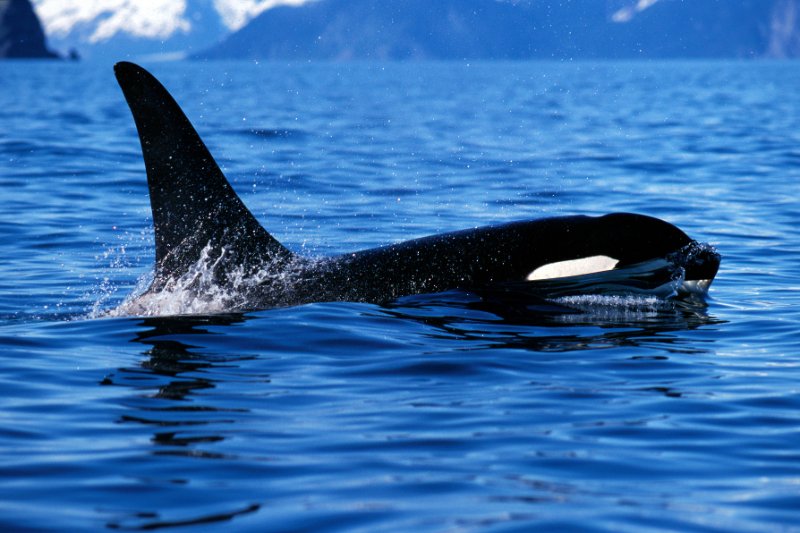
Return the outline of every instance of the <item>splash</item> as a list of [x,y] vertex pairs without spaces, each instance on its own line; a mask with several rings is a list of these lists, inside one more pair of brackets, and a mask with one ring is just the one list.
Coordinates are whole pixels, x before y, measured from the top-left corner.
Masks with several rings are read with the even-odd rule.
[[202,251],[200,257],[184,274],[164,281],[158,290],[151,290],[152,275],[141,278],[135,291],[118,306],[107,313],[106,317],[203,315],[252,310],[253,295],[258,295],[259,301],[272,301],[276,307],[287,301],[303,277],[303,273],[312,261],[304,259],[288,265],[284,263],[278,268],[268,262],[263,263],[256,269],[246,269],[241,265],[231,269],[226,259],[229,252],[223,247],[217,255],[212,246],[208,244]]
[[615,295],[587,294],[585,295],[566,296],[553,299],[554,302],[572,307],[590,307],[594,308],[603,307],[611,307],[620,309],[639,310],[656,310],[668,304],[668,299],[654,295],[636,295],[632,294],[624,295]]
[[560,314],[554,317],[557,322],[565,324],[612,324],[617,325],[626,324],[630,325],[662,319],[675,311],[675,299],[651,295],[639,294],[617,295],[588,294],[562,297],[553,301],[576,312]]

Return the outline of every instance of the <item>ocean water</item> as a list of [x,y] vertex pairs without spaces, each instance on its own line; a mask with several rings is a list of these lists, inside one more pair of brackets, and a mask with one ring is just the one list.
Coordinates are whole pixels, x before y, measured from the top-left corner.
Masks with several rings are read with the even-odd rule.
[[0,62],[0,528],[4,530],[130,530],[231,528],[244,531],[800,531],[800,193],[800,64],[785,62],[707,63],[311,64],[227,63],[156,63],[147,65],[181,103],[247,205],[276,237],[294,251],[322,257],[445,231],[542,216],[632,211],[664,218],[722,253],[722,265],[706,304],[627,299],[583,300],[577,313],[509,316],[474,307],[465,295],[451,294],[434,303],[411,298],[388,305],[323,303],[248,313],[163,317],[107,317],[127,296],[145,285],[152,267],[153,245],[144,167],[133,122],[108,64]]

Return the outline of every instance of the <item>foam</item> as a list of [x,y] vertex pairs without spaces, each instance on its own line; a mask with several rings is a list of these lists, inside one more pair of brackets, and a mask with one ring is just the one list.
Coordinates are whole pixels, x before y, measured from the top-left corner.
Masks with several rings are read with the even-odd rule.
[[148,290],[152,276],[146,276],[139,280],[136,290],[117,307],[105,315],[111,317],[200,315],[251,310],[250,297],[253,293],[273,292],[278,302],[280,295],[290,293],[296,284],[300,282],[301,274],[309,262],[305,261],[292,265],[281,264],[279,269],[267,262],[254,269],[241,266],[231,269],[225,259],[228,251],[223,247],[218,255],[213,254],[211,245],[207,245],[202,251],[199,259],[183,275],[163,281],[157,291]]

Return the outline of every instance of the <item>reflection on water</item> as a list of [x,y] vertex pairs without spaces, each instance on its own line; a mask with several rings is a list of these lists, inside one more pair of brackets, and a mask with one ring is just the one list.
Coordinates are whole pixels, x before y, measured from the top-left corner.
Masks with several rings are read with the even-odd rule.
[[[488,373],[492,367],[479,359],[481,353],[502,353],[506,349],[543,355],[569,354],[597,348],[628,348],[626,357],[647,373],[666,363],[669,354],[702,354],[699,344],[685,345],[684,332],[721,323],[707,313],[705,307],[686,302],[624,308],[587,305],[580,309],[554,305],[513,306],[490,302],[462,293],[449,293],[434,299],[410,298],[386,307],[363,305],[358,312],[364,322],[359,331],[368,331],[370,321],[378,320],[386,334],[422,327],[433,346],[439,339],[457,346],[440,357],[403,345],[405,352],[392,355],[379,346],[353,354],[348,347],[358,344],[347,329],[337,332],[322,359],[315,360],[311,352],[271,353],[260,342],[277,346],[280,339],[289,336],[301,344],[319,336],[320,312],[340,312],[339,303],[257,313],[143,319],[132,340],[144,346],[140,366],[120,368],[103,383],[129,387],[138,393],[126,402],[118,423],[136,425],[149,431],[153,457],[213,462],[217,467],[202,466],[181,469],[181,475],[173,478],[190,494],[206,481],[210,472],[244,468],[249,473],[260,462],[267,470],[260,474],[265,483],[296,483],[306,487],[312,471],[322,467],[322,478],[335,483],[343,467],[364,494],[349,496],[367,507],[375,504],[368,496],[373,475],[388,475],[386,490],[415,491],[437,477],[424,458],[447,442],[466,453],[500,446],[514,434],[531,430],[491,429],[494,423],[468,424],[480,432],[410,438],[411,427],[420,432],[441,409],[454,413],[473,410],[458,397],[436,399],[436,382],[449,381],[456,387],[472,382],[472,402],[481,396],[473,387],[484,378],[488,402],[499,401],[491,393],[499,381]],[[140,510],[135,516],[117,516],[107,524],[115,528],[150,529],[242,519],[251,514],[260,515],[266,503],[242,478],[243,487],[219,495],[215,511],[189,504],[160,510],[158,506]],[[557,402],[559,412],[585,396],[551,380],[524,378],[525,384],[503,401],[523,405],[540,395],[530,423],[534,424],[528,447],[548,461],[558,461],[541,431],[552,423],[549,403]],[[531,477],[523,472],[504,477],[509,493],[490,497],[486,505],[530,505],[579,502],[587,497],[578,486],[566,492],[562,483]],[[403,411],[410,409],[414,416],[397,426],[363,425],[364,413],[351,420],[346,414],[370,399]],[[630,390],[635,394],[652,394],[668,400],[684,397],[685,390],[666,379],[656,379]],[[413,457],[417,473],[408,478],[398,475],[397,467]],[[637,425],[660,425],[667,419],[636,414]],[[242,433],[262,443],[257,450],[240,449]],[[603,403],[615,395],[601,388],[592,392]],[[330,513],[344,520],[341,510],[324,512],[319,524],[332,520]],[[638,354],[636,348],[655,346],[659,355]],[[474,484],[451,472],[448,483]],[[283,314],[289,314],[290,331],[279,330]],[[509,369],[514,360],[507,356],[495,362]],[[220,355],[214,342],[224,338],[225,353]],[[560,443],[558,455],[570,452],[571,445]],[[315,317],[310,325],[302,326],[300,316]],[[612,431],[616,424],[612,419],[601,422]],[[238,399],[232,403],[225,390],[234,391]],[[262,399],[257,402],[240,398],[255,394]],[[343,318],[348,325],[359,319],[349,315]],[[587,432],[580,423],[569,431]],[[344,348],[337,352],[335,345],[341,338]],[[308,423],[309,416],[326,422]],[[239,332],[241,327],[264,328]],[[301,369],[314,368],[312,377]],[[428,383],[418,391],[414,383]]]
[[[569,307],[547,302],[531,305],[514,305],[485,300],[465,293],[453,292],[440,295],[408,298],[385,306],[366,306],[363,316],[382,316],[419,323],[428,329],[427,336],[481,342],[470,346],[482,350],[487,348],[527,350],[533,352],[569,352],[599,348],[657,346],[666,353],[702,353],[711,351],[694,339],[691,345],[686,343],[684,332],[725,323],[708,313],[704,303],[693,301],[666,301],[637,303],[626,305],[573,304]],[[244,323],[253,317],[245,314],[146,318],[142,322],[143,329],[137,332],[133,341],[147,346],[139,368],[121,368],[117,377],[107,377],[104,384],[127,384],[142,389],[156,389],[149,397],[175,402],[183,402],[200,391],[214,388],[216,383],[215,371],[222,368],[229,369],[257,356],[228,354],[221,356],[207,351],[203,345],[203,337],[222,333],[211,329]],[[218,410],[193,404],[175,405],[171,403],[156,412],[197,412]],[[126,420],[157,424],[162,422],[126,415]],[[262,375],[260,381],[269,384],[269,375]],[[163,436],[155,442],[165,442]],[[267,336],[277,332],[264,332]]]
[[[211,451],[207,447],[225,440],[225,431],[219,431],[218,427],[235,424],[238,416],[248,413],[250,409],[223,407],[200,398],[201,393],[215,388],[220,379],[218,369],[234,367],[245,358],[235,356],[218,356],[205,353],[200,345],[203,336],[212,335],[211,326],[227,326],[243,322],[246,317],[242,315],[218,315],[214,316],[174,317],[143,320],[133,340],[148,347],[142,354],[145,358],[138,368],[119,368],[116,375],[107,376],[101,384],[127,386],[143,391],[144,395],[131,403],[118,420],[123,424],[135,423],[152,429],[151,443],[155,446],[154,456],[163,457],[175,456],[191,459],[230,460],[236,458],[228,454]],[[165,519],[159,511],[151,510],[136,513],[132,516],[107,522],[107,527],[114,529],[149,530],[189,526],[199,526],[225,521],[259,511],[261,503],[240,504],[236,502],[230,505],[234,510],[215,512],[203,507],[185,512],[180,519]],[[201,480],[173,479],[173,483],[188,485]],[[183,342],[190,339],[194,344]]]
[[619,346],[631,347],[658,344],[667,352],[674,350],[684,353],[704,351],[696,346],[683,346],[681,332],[724,322],[708,314],[705,301],[689,298],[680,300],[642,299],[601,299],[594,297],[562,303],[544,300],[531,303],[528,297],[516,301],[506,298],[501,301],[474,297],[464,293],[453,292],[437,296],[433,299],[429,296],[410,298],[386,307],[384,312],[396,317],[415,320],[465,340],[491,340],[491,348],[514,348],[540,352],[561,352]]
[[[665,353],[703,353],[707,351],[696,341],[687,345],[683,332],[723,323],[707,313],[705,305],[691,302],[665,302],[644,306],[607,306],[587,305],[568,308],[556,305],[515,306],[490,302],[462,293],[449,293],[435,298],[407,299],[385,307],[367,306],[363,316],[383,316],[424,325],[428,336],[477,342],[463,345],[476,350],[509,349],[554,353],[617,347],[658,347]],[[228,354],[221,356],[205,348],[203,338],[225,332],[213,329],[243,323],[251,318],[243,313],[225,315],[146,318],[133,341],[148,346],[142,354],[145,358],[137,368],[120,368],[116,376],[108,376],[103,384],[127,385],[147,392],[147,397],[160,402],[135,405],[135,413],[125,413],[121,420],[159,427],[177,427],[236,422],[219,416],[228,413],[245,413],[247,409],[221,408],[197,402],[198,393],[216,388],[222,369],[228,371],[257,356]],[[176,431],[155,433],[153,443],[162,446],[186,446],[223,440],[223,435],[180,437]],[[264,373],[257,378],[267,386],[270,382],[270,375]]]
[[231,365],[242,358],[232,357],[215,357],[202,354],[201,348],[183,342],[177,338],[210,335],[209,326],[227,326],[244,320],[244,316],[223,315],[218,316],[145,319],[142,325],[149,329],[138,332],[134,341],[150,346],[143,354],[148,358],[141,362],[141,368],[119,368],[120,382],[134,383],[137,388],[151,388],[146,384],[151,380],[156,381],[155,392],[148,395],[151,399],[164,400],[151,406],[137,405],[137,410],[147,414],[126,414],[120,419],[124,422],[134,422],[158,428],[168,427],[174,430],[154,433],[152,443],[161,447],[178,448],[170,450],[158,450],[160,454],[184,454],[209,458],[223,458],[218,454],[205,452],[180,450],[195,445],[223,441],[224,435],[206,435],[184,436],[179,428],[212,424],[233,424],[233,419],[218,418],[225,412],[246,412],[246,410],[232,410],[186,401],[201,391],[214,388],[217,380],[214,376],[215,368]]
[[138,332],[134,341],[150,346],[143,354],[148,358],[141,365],[141,369],[124,368],[120,370],[128,381],[143,381],[148,376],[156,376],[178,378],[191,373],[193,378],[170,381],[165,385],[160,385],[154,397],[171,400],[185,400],[187,396],[196,391],[214,387],[213,370],[216,366],[226,365],[238,359],[234,356],[219,358],[205,356],[197,352],[202,348],[181,342],[178,338],[210,335],[209,326],[227,326],[244,320],[244,315],[216,315],[212,316],[172,317],[145,319],[141,324],[148,329]]
[[130,523],[113,521],[106,524],[107,529],[117,530],[121,529],[124,530],[147,531],[194,526],[203,526],[232,520],[237,517],[254,513],[260,510],[261,506],[257,504],[253,504],[240,510],[226,513],[210,514],[184,520],[167,521],[159,519],[158,513],[140,513],[133,518]]

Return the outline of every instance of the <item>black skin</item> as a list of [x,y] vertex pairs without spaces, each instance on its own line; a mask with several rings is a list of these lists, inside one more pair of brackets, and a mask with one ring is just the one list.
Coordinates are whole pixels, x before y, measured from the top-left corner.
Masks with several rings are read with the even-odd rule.
[[474,291],[495,284],[524,281],[535,268],[549,263],[598,255],[604,255],[619,259],[619,268],[657,257],[664,257],[690,243],[691,239],[675,227],[658,219],[640,215],[619,213],[600,217],[574,216],[522,221],[432,236],[337,257],[330,260],[324,278],[315,285],[343,300],[381,301],[414,294],[443,292],[455,289]]
[[[544,264],[604,254],[619,260],[617,269],[656,258],[666,258],[694,242],[680,229],[658,218],[620,212],[599,217],[573,216],[524,221],[442,234],[315,261],[295,255],[265,231],[233,190],[189,120],[166,89],[147,70],[126,61],[115,65],[115,73],[136,122],[145,161],[155,232],[156,254],[156,274],[149,291],[158,291],[197,262],[204,248],[210,245],[210,258],[219,262],[216,274],[219,284],[234,283],[231,272],[244,269],[245,274],[271,273],[259,287],[248,285],[241,308],[254,309],[322,301],[357,301],[383,303],[405,296],[459,290],[479,292],[500,283],[523,282],[531,271]],[[711,250],[687,265],[687,279],[713,279],[719,265],[719,256]]]

